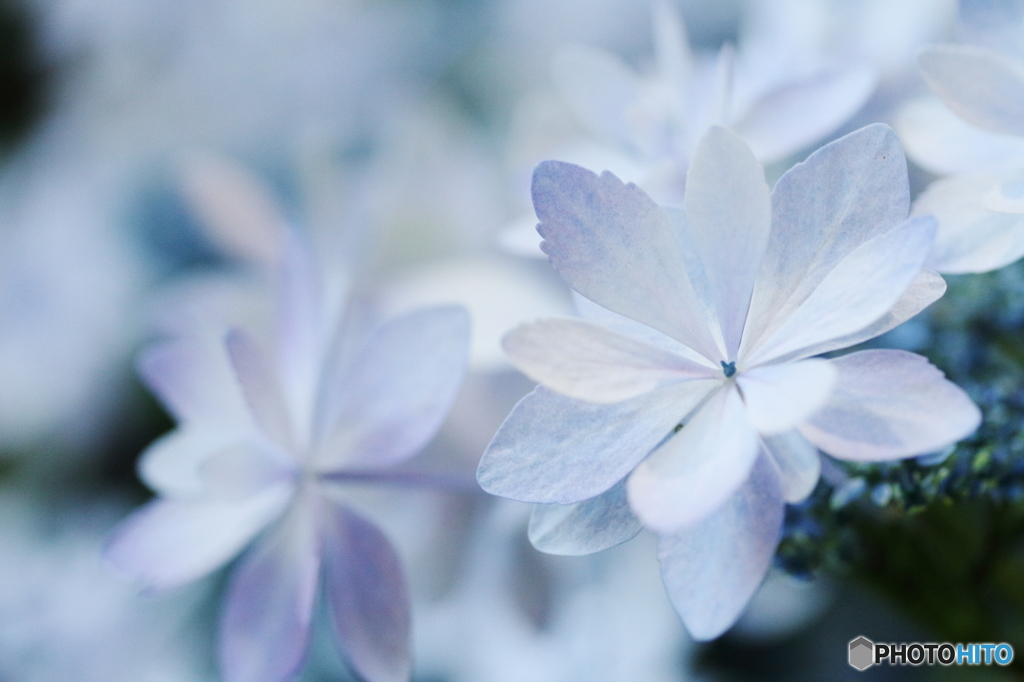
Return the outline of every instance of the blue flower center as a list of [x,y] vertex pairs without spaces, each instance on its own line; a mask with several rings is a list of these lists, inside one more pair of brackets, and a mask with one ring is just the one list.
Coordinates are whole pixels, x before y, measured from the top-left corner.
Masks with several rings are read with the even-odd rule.
[[729,362],[721,361],[723,372],[726,378],[732,378],[736,373],[736,369],[735,362]]

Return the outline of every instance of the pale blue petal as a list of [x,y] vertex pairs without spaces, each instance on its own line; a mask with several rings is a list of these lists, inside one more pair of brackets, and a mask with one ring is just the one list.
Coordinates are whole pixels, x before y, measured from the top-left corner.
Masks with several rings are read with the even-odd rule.
[[556,269],[573,289],[598,304],[658,330],[685,344],[714,362],[721,360],[723,354],[710,333],[710,312],[698,298],[688,277],[680,238],[664,211],[640,189],[632,184],[625,185],[608,171],[599,176],[581,167],[547,160],[537,167],[533,177],[533,201],[540,223],[537,229],[543,237],[542,247]]
[[439,306],[415,311],[386,322],[367,341],[363,351],[356,357],[352,371],[339,387],[345,393],[334,422],[333,434],[315,458],[315,467],[324,472],[346,468],[377,468],[397,463],[415,454],[433,437],[445,418],[462,384],[469,352],[469,316],[461,306]]
[[410,622],[409,599],[400,560],[386,537],[372,524],[345,508],[332,505],[326,508],[321,536],[325,589],[338,641],[347,661],[359,678],[368,682],[407,682],[410,675]]
[[784,513],[782,494],[777,475],[771,463],[763,456],[758,459],[746,482],[716,510],[695,524],[677,532],[661,536],[659,551],[663,580],[671,600],[691,635],[698,640],[710,640],[719,636],[735,623],[757,589],[770,567],[778,541]]
[[838,371],[838,380],[832,396],[826,406],[798,428],[806,438],[825,452],[839,458],[860,461],[881,461],[934,452],[968,436],[980,424],[980,411],[962,390],[944,378],[943,374],[922,356],[903,351],[878,349],[858,352],[830,360]]
[[513,365],[533,380],[560,394],[592,402],[607,403],[620,402],[648,392],[668,383],[701,378],[718,378],[722,372],[721,368],[712,368],[642,341],[583,320],[568,318],[553,318],[517,327],[504,337],[503,345]]
[[594,497],[606,491],[625,476],[645,457],[712,391],[722,384],[721,380],[696,380],[666,387],[624,402],[613,404],[594,404],[556,394],[540,386],[520,401],[499,429],[482,457],[477,475],[480,486],[492,494],[528,502],[569,504]]
[[105,558],[119,572],[153,590],[167,589],[181,585],[203,576],[229,561],[262,529],[283,511],[294,490],[288,485],[279,483],[246,500],[173,501],[155,500],[135,512],[122,522],[114,532],[105,550]]
[[918,58],[921,71],[930,88],[956,113],[970,123],[993,132],[1024,136],[1024,66],[1009,60],[986,48],[966,45],[936,45],[924,49]]
[[551,554],[573,556],[592,554],[625,542],[639,533],[642,525],[629,508],[626,492],[625,479],[599,496],[569,505],[546,504],[534,506],[529,523],[529,540],[538,550]]
[[893,228],[906,220],[911,205],[905,160],[899,141],[889,127],[875,123],[822,147],[802,163],[795,166],[780,178],[772,192],[772,230],[763,264],[756,283],[743,339],[741,354],[747,353],[789,317],[843,258],[866,241]]
[[616,56],[605,51],[588,47],[575,45],[561,49],[552,58],[552,79],[565,96],[577,117],[594,133],[619,144],[628,144],[632,142],[626,115],[629,109],[640,97],[640,78]]
[[836,379],[836,371],[827,361],[820,359],[809,359],[800,361],[754,368],[740,373],[736,378],[751,422],[760,434],[778,434],[790,430],[822,407],[832,392]]
[[727,386],[708,399],[678,433],[674,435],[637,466],[627,482],[629,504],[645,526],[658,532],[671,532],[700,520],[717,508],[737,490],[747,478],[760,450],[760,440],[746,413],[746,408],[734,386]]
[[755,102],[753,106],[735,126],[735,130],[748,142],[757,158],[766,163],[777,161],[820,140],[844,123],[862,107],[874,91],[877,80],[873,69],[866,65],[820,72],[807,79],[774,90]]
[[793,314],[762,343],[750,349],[750,355],[743,359],[745,366],[758,365],[785,357],[806,356],[808,349],[819,347],[822,343],[854,334],[876,323],[893,308],[918,276],[931,250],[936,228],[932,216],[917,216],[901,225],[864,243],[839,262]]
[[220,665],[225,682],[286,682],[292,679],[304,661],[318,580],[320,563],[314,520],[307,504],[296,504],[274,529],[257,541],[238,563],[231,576],[220,621],[219,652]]
[[771,200],[763,169],[747,145],[739,136],[725,128],[715,126],[706,132],[697,145],[688,173],[684,202],[688,227],[708,281],[709,297],[713,302],[724,341],[728,360],[735,360],[756,276],[764,256],[771,229]]

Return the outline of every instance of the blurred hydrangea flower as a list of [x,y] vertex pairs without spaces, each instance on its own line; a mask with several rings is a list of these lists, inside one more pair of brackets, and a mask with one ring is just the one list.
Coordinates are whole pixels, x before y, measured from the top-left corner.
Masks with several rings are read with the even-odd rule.
[[220,623],[220,662],[226,680],[272,682],[289,679],[303,662],[313,606],[321,574],[339,642],[348,662],[362,679],[378,682],[409,678],[409,607],[400,560],[383,534],[350,507],[341,483],[390,479],[388,469],[417,453],[439,428],[462,382],[468,346],[468,318],[463,309],[451,306],[419,310],[389,321],[368,336],[355,333],[353,318],[324,303],[317,272],[297,236],[288,232],[281,262],[277,319],[270,339],[238,326],[212,344],[207,334],[187,335],[155,344],[140,359],[141,376],[179,421],[179,428],[150,447],[139,462],[140,475],[160,496],[125,520],[108,545],[107,557],[114,567],[156,591],[181,585],[219,568],[252,542],[232,574]]
[[[641,183],[658,202],[677,203],[685,192],[686,176],[697,142],[712,125],[730,126],[746,140],[760,161],[776,162],[827,136],[859,110],[874,90],[876,79],[871,67],[858,63],[836,65],[807,59],[785,60],[787,46],[763,38],[736,53],[730,44],[724,45],[713,59],[702,59],[692,52],[681,17],[667,1],[657,0],[651,5],[656,62],[654,73],[646,76],[637,73],[615,55],[592,47],[568,46],[555,55],[552,66],[553,79],[576,116],[593,137],[556,150],[557,157],[585,165],[609,168],[626,179]],[[532,218],[518,223],[503,236],[503,244],[513,252],[538,256]]]
[[927,83],[939,99],[923,99],[908,104],[901,113],[897,126],[911,157],[924,168],[947,177],[934,182],[915,200],[914,214],[933,214],[938,222],[935,248],[928,264],[938,271],[949,273],[982,272],[1000,268],[1024,256],[1024,64],[985,47],[970,45],[936,45],[923,50],[918,62]]
[[659,533],[663,579],[689,631],[701,640],[717,636],[734,622],[766,573],[777,545],[785,502],[801,501],[813,490],[821,470],[817,447],[838,458],[876,462],[937,450],[975,430],[981,415],[970,399],[921,356],[895,350],[868,350],[829,360],[810,357],[868,340],[905,321],[942,295],[946,285],[938,275],[922,268],[936,230],[931,217],[910,218],[906,162],[891,129],[877,123],[831,143],[785,174],[770,193],[761,168],[746,143],[725,128],[713,127],[696,148],[682,209],[661,208],[636,186],[565,163],[545,162],[536,171],[532,190],[545,252],[562,277],[584,298],[584,319],[551,319],[515,329],[504,340],[513,363],[541,385],[516,406],[484,454],[477,477],[486,491],[524,501],[572,506],[539,507],[529,531],[536,546],[559,553],[583,555],[635,536],[641,524]]

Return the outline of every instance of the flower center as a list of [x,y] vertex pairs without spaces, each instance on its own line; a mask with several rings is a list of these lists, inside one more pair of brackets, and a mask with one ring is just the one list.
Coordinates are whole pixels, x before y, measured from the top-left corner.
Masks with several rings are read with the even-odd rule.
[[723,372],[726,378],[732,378],[736,373],[736,369],[735,362],[729,362],[721,361]]

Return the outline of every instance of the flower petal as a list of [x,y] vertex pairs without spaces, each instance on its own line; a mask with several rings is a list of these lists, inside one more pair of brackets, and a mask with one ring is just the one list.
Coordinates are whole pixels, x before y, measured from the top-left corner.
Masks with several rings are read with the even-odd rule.
[[714,126],[704,134],[697,146],[688,173],[684,203],[689,230],[708,281],[710,298],[714,303],[725,344],[728,359],[735,361],[756,275],[763,259],[771,228],[771,200],[763,169],[747,145],[738,135],[721,126]]
[[323,520],[322,549],[325,589],[338,641],[347,661],[359,678],[371,682],[407,682],[410,675],[410,622],[409,599],[400,561],[388,540],[374,525],[344,507],[330,505]]
[[401,461],[418,452],[435,433],[445,418],[461,386],[467,362],[469,345],[469,317],[461,306],[438,306],[418,310],[388,321],[369,338],[351,373],[339,386],[344,392],[337,414],[335,430],[327,444],[317,456],[316,465],[322,472],[343,467],[384,467]]
[[934,220],[927,216],[919,216],[908,220],[901,225],[862,244],[839,263],[791,316],[764,343],[753,349],[751,355],[743,361],[747,366],[763,364],[834,339],[856,333],[877,322],[895,305],[918,276],[931,250],[936,228]]
[[530,518],[528,535],[531,542],[538,550],[551,554],[570,556],[579,556],[595,553],[622,543],[632,538],[640,532],[641,524],[629,507],[626,494],[625,479],[605,492],[593,498],[569,505],[535,505]]
[[249,429],[253,423],[222,340],[196,337],[191,337],[158,342],[147,347],[138,357],[137,368],[145,384],[153,391],[179,422],[214,425],[219,429],[235,427]]
[[928,85],[954,112],[970,123],[993,132],[1024,136],[1024,68],[987,48],[967,45],[935,45],[924,49],[919,56],[919,66]]
[[788,431],[807,418],[824,405],[832,391],[836,380],[836,371],[827,360],[810,359],[786,364],[757,367],[740,373],[736,378],[751,422],[759,433],[771,435]]
[[106,560],[120,572],[153,590],[169,589],[189,582],[210,572],[227,562],[263,528],[284,509],[293,492],[292,486],[279,483],[243,501],[171,501],[159,499],[149,503],[123,521],[114,532],[105,551]]
[[770,462],[763,456],[758,459],[745,483],[709,515],[692,525],[671,534],[662,535],[658,552],[664,582],[671,600],[691,635],[699,641],[717,638],[736,621],[764,578],[772,562],[783,520],[784,504],[777,476]]
[[219,658],[225,682],[285,682],[292,679],[305,657],[320,565],[314,518],[308,504],[297,502],[287,515],[243,556],[231,576],[220,621]]
[[208,493],[201,471],[203,462],[237,441],[238,435],[228,430],[220,430],[187,424],[163,436],[149,445],[139,458],[137,468],[140,478],[152,489],[163,496],[179,499],[198,498]]
[[928,261],[929,267],[951,274],[983,272],[1003,267],[1024,256],[1024,212],[1004,212],[991,210],[999,205],[986,206],[986,199],[1000,191],[1004,184],[1019,181],[1020,172],[965,175],[934,181],[915,201],[913,214],[933,214],[939,223],[933,251]]
[[895,227],[907,218],[910,202],[906,165],[899,141],[889,127],[875,123],[850,134],[823,147],[785,173],[776,184],[772,194],[772,232],[754,290],[740,354],[745,355],[783,324],[819,285],[838,263],[864,242]]
[[505,336],[503,344],[513,364],[530,378],[563,395],[593,402],[606,403],[619,402],[648,392],[666,383],[699,378],[719,378],[722,369],[715,370],[654,346],[586,321],[568,318],[554,318],[518,327]]
[[661,331],[690,347],[715,363],[723,354],[712,338],[709,325],[710,313],[699,300],[688,277],[680,238],[668,217],[642,190],[632,184],[624,184],[608,171],[599,176],[578,166],[548,160],[537,167],[533,177],[533,201],[540,223],[537,229],[543,237],[542,247],[555,268],[572,288],[597,304]]
[[980,422],[980,412],[962,390],[944,378],[943,374],[922,356],[898,350],[866,350],[830,360],[838,371],[837,384],[832,396],[824,408],[799,427],[801,434],[825,452],[839,458],[857,461],[879,461],[929,453],[943,448],[972,433]]
[[942,175],[991,171],[1008,171],[1024,167],[1024,137],[989,132],[967,123],[956,115],[936,97],[911,101],[901,109],[896,120],[896,128],[910,159],[930,172]]
[[866,66],[821,71],[806,79],[775,90],[755,102],[753,106],[735,126],[736,132],[746,140],[758,159],[766,163],[777,161],[823,138],[844,123],[862,107],[874,91],[877,79],[873,69]]
[[915,316],[942,296],[946,290],[946,283],[939,274],[931,270],[923,269],[892,308],[875,322],[853,333],[806,347],[793,354],[776,358],[777,362],[785,361],[818,355],[831,351],[850,347],[881,335]]
[[715,394],[694,415],[681,431],[670,438],[637,467],[629,478],[627,488],[630,505],[645,526],[659,532],[672,532],[702,519],[718,507],[738,489],[747,478],[760,450],[760,440],[746,413],[746,409],[736,389],[728,386]]
[[821,460],[818,449],[795,430],[791,430],[774,436],[761,436],[765,449],[778,468],[783,494],[786,502],[795,503],[802,501],[813,492],[820,476],[821,468]]
[[556,394],[541,386],[520,401],[499,429],[482,457],[477,474],[481,487],[492,494],[528,502],[569,504],[594,497],[606,491],[623,478],[645,457],[712,391],[722,384],[721,380],[696,380],[673,385],[616,404],[594,404]]
[[294,450],[292,418],[271,360],[252,336],[236,327],[228,333],[225,342],[236,377],[251,412],[266,435],[287,450]]

